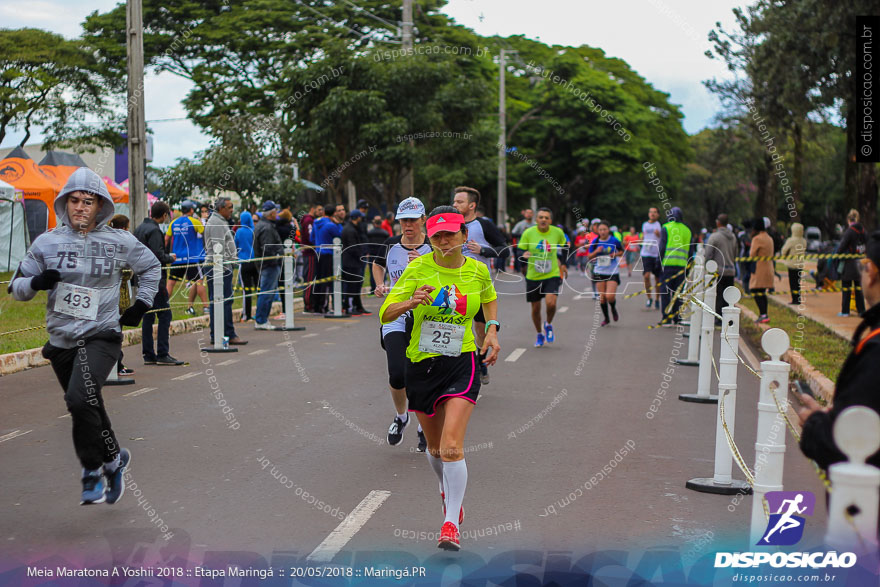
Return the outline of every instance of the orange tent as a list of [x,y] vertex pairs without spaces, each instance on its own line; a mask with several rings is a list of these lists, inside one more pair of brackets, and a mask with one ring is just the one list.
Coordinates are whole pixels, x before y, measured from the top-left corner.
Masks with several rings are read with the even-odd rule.
[[58,151],[48,151],[39,164],[40,170],[46,175],[50,176],[59,187],[59,191],[63,187],[70,175],[77,169],[86,165],[79,155],[60,152]]
[[[59,191],[63,186],[74,171],[81,167],[87,167],[86,163],[79,155],[57,151],[48,151],[39,164],[41,170],[55,179],[60,184]],[[115,204],[128,203],[129,199],[128,193],[108,177],[104,175],[103,179]]]
[[119,186],[115,181],[111,180],[108,176],[104,176],[103,179],[115,204],[125,203],[129,203],[129,193]]
[[53,178],[45,174],[21,147],[17,147],[4,159],[0,163],[0,178],[23,192],[28,230],[32,241],[43,232],[56,226],[56,221],[53,207],[54,199],[61,187]]

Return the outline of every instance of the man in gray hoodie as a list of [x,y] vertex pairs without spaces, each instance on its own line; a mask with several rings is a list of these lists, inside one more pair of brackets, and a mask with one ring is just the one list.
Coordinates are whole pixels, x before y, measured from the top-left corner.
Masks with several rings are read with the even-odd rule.
[[[83,468],[82,504],[115,503],[124,493],[123,473],[131,458],[128,450],[119,447],[103,402],[101,389],[111,370],[115,368],[121,352],[122,326],[137,326],[154,300],[160,279],[160,264],[156,256],[129,232],[110,228],[107,224],[114,214],[114,204],[102,178],[84,166],[74,172],[54,201],[54,210],[61,226],[36,238],[14,275],[10,288],[15,300],[29,301],[41,290],[48,291],[46,316],[49,341],[43,348],[42,355],[50,361],[57,378],[65,392],[64,396],[72,420],[74,448]],[[129,267],[139,279],[138,299],[120,316],[119,308],[121,270]]]
[[[726,287],[734,285],[735,271],[735,259],[737,251],[737,238],[727,226],[728,214],[719,214],[716,220],[716,230],[712,232],[705,244],[704,251],[704,261],[715,260],[718,266],[719,278],[716,289],[716,297],[715,312],[720,315],[723,307],[727,305],[722,295]],[[718,326],[722,325],[720,319],[716,318],[715,322]]]

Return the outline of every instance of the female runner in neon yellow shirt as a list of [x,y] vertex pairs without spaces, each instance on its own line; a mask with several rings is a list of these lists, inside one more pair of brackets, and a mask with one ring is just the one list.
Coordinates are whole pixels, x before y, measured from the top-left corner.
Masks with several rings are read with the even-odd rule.
[[480,389],[477,348],[472,330],[473,318],[481,307],[487,320],[487,333],[481,353],[489,352],[484,363],[491,365],[496,362],[500,349],[498,341],[497,296],[486,265],[462,255],[462,246],[468,239],[463,216],[450,206],[441,206],[431,211],[425,227],[434,251],[410,262],[379,310],[381,322],[386,324],[409,312],[413,322],[406,354],[406,387],[409,410],[416,412],[428,442],[427,459],[439,479],[445,517],[438,546],[447,550],[459,550],[459,525],[464,518],[462,503],[467,482],[467,471],[463,450],[466,429]]

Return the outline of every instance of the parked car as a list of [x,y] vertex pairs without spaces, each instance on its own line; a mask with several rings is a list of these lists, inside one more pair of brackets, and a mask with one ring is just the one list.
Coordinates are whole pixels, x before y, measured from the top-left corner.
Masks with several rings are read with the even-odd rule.
[[818,227],[807,227],[805,231],[805,237],[807,242],[806,249],[809,252],[817,252],[821,250],[823,245],[821,231]]

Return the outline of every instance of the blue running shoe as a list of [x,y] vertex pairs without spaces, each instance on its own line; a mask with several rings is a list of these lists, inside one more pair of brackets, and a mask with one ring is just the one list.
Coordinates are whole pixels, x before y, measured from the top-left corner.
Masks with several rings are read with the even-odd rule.
[[551,324],[545,322],[543,327],[545,332],[546,338],[546,343],[554,343],[555,339],[553,328]]
[[110,504],[116,503],[122,496],[125,489],[124,472],[131,460],[130,452],[125,448],[121,448],[119,454],[119,465],[113,473],[105,472],[108,482],[108,487],[106,493],[106,502]]
[[86,505],[102,503],[106,500],[105,493],[105,485],[101,468],[93,471],[84,471],[82,479],[83,489],[82,494],[81,505]]
[[545,339],[543,334],[538,333],[536,341],[534,346],[537,347],[543,347]]

